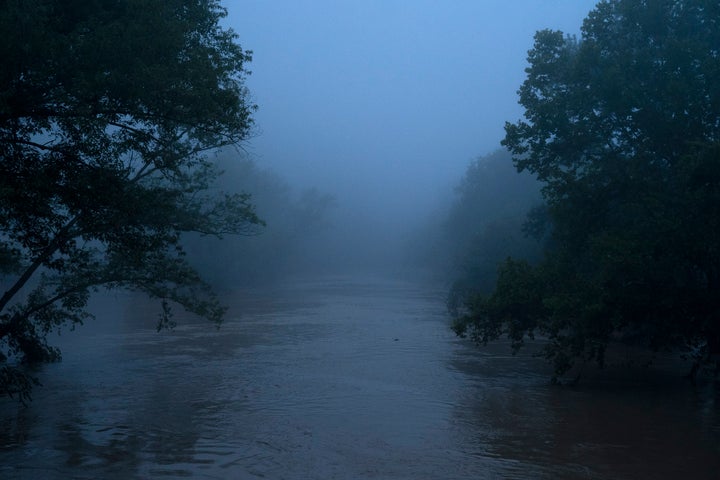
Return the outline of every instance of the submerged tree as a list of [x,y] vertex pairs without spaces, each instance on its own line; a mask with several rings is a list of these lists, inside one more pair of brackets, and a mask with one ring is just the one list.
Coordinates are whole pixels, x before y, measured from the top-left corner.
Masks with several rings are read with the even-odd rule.
[[225,12],[216,0],[125,0],[111,1],[7,0],[0,7],[1,56],[0,83],[0,271],[4,293],[0,299],[0,394],[16,394],[25,401],[33,381],[21,364],[57,360],[61,352],[46,343],[47,333],[88,319],[85,307],[90,293],[101,287],[124,288],[143,292],[161,300],[162,310],[158,328],[171,325],[171,302],[218,323],[225,309],[186,261],[179,242],[182,232],[193,231],[211,235],[248,232],[260,223],[246,194],[210,197],[205,191],[217,174],[205,155],[211,150],[243,141],[250,134],[252,109],[243,83],[251,53],[239,47],[235,33],[218,25]]
[[458,320],[457,329],[485,342],[507,333],[518,349],[526,337],[539,333],[549,338],[545,355],[554,362],[557,374],[565,373],[577,360],[604,363],[607,346],[617,338],[636,342],[657,351],[678,349],[698,354],[693,375],[702,360],[720,352],[720,3],[701,0],[608,0],[599,3],[584,22],[580,41],[556,31],[538,31],[529,58],[528,76],[520,90],[520,102],[525,108],[525,119],[506,126],[505,146],[512,152],[518,170],[528,170],[544,182],[552,247],[541,264],[533,267],[523,261],[509,260],[501,269],[497,287],[491,296],[474,299],[466,316]]

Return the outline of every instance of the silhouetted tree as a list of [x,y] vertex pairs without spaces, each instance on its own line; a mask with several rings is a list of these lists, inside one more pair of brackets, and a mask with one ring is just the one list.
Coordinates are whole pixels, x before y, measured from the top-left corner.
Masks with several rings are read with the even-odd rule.
[[527,78],[519,91],[526,119],[506,126],[505,146],[513,153],[517,169],[530,171],[543,181],[553,247],[537,267],[512,259],[503,266],[495,291],[489,297],[475,298],[468,314],[457,322],[457,330],[485,343],[506,333],[518,349],[526,337],[541,334],[549,340],[544,354],[554,363],[557,374],[565,372],[578,360],[604,363],[607,346],[615,339],[629,338],[656,351],[681,349],[698,353],[698,361],[720,350],[720,3],[700,0],[601,1],[585,20],[580,41],[555,31],[538,31],[528,58]]
[[47,344],[46,335],[64,325],[80,323],[89,317],[85,308],[90,292],[102,287],[135,289],[162,300],[163,311],[158,329],[172,324],[169,301],[218,323],[224,310],[212,292],[186,262],[179,241],[182,232],[194,231],[212,235],[247,232],[259,223],[246,194],[212,197],[204,193],[216,175],[204,152],[240,142],[248,136],[254,106],[248,103],[244,80],[250,55],[237,44],[235,33],[218,25],[225,12],[215,0],[149,0],[83,1],[33,0],[28,1],[3,1],[0,7],[0,161],[0,272],[6,289],[0,299],[0,394],[17,394],[25,401],[33,380],[19,364],[57,360],[61,353]]

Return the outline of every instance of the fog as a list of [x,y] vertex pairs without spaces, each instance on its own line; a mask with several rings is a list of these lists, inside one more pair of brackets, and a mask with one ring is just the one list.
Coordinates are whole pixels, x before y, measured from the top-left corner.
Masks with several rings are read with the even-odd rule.
[[[559,209],[531,172],[517,173],[509,152],[501,148],[505,124],[522,118],[518,97],[535,31],[550,28],[575,36],[597,0],[221,0],[217,2],[155,2],[134,10],[130,2],[76,2],[64,12],[60,2],[7,2],[8,11],[39,13],[24,23],[0,13],[0,25],[9,30],[7,89],[0,97],[0,196],[9,206],[0,215],[0,369],[0,479],[335,478],[339,479],[716,478],[720,465],[720,415],[717,376],[695,382],[702,354],[716,363],[720,339],[716,302],[718,262],[716,253],[719,179],[717,120],[682,169],[650,172],[651,182],[622,181],[608,189],[601,168],[593,184],[565,187],[574,201]],[[184,13],[227,6],[223,27],[233,28],[243,49],[254,51],[248,78],[234,68],[255,105],[251,135],[245,135],[245,97],[229,89],[240,110],[203,91],[218,57],[200,35]],[[608,182],[645,175],[634,151],[628,156],[609,154]],[[209,153],[206,161],[185,153],[241,137],[244,143]],[[601,129],[569,128],[567,138],[606,138],[604,121]],[[717,61],[693,76],[707,93]],[[597,85],[602,100],[628,77]],[[101,111],[131,101],[134,110],[126,115]],[[682,123],[685,119],[660,124],[652,138]],[[624,37],[634,37],[637,23],[629,23]],[[123,68],[93,60],[116,58]],[[170,52],[152,69],[157,51]],[[706,97],[689,95],[693,109]],[[650,68],[638,91],[657,73]],[[122,19],[95,13],[121,11]]]
[[481,1],[446,2],[430,1],[366,1],[360,2],[300,1],[265,2],[229,2],[225,23],[237,32],[242,46],[255,52],[247,85],[257,106],[254,135],[244,147],[246,155],[262,169],[270,169],[299,191],[312,187],[335,196],[333,232],[346,239],[353,238],[359,243],[343,251],[359,253],[363,257],[389,253],[390,246],[401,247],[429,215],[436,214],[451,201],[452,190],[473,158],[496,150],[504,134],[503,123],[521,117],[516,92],[523,80],[527,54],[537,29],[552,28],[576,35],[594,0]]

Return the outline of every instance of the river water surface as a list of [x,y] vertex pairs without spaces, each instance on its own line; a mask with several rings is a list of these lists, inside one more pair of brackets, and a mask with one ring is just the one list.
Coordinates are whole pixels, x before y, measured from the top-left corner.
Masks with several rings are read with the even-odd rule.
[[155,305],[122,294],[94,303],[98,321],[61,336],[64,362],[43,367],[39,374],[44,386],[35,390],[33,402],[26,408],[4,399],[0,404],[0,479],[138,479],[171,478],[226,479],[536,479],[631,479],[720,478],[720,397],[712,381],[690,386],[676,374],[659,371],[600,377],[575,387],[550,386],[548,368],[525,352],[513,358],[505,345],[479,349],[450,332],[441,289],[405,280],[342,277],[299,281],[266,290],[230,296],[228,319],[221,329],[179,316],[180,325],[172,332],[154,332]]

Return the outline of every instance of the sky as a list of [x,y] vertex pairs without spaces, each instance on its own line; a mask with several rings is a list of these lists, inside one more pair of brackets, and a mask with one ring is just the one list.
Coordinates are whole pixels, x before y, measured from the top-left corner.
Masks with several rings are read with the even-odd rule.
[[225,1],[229,16],[224,22],[237,32],[242,47],[254,51],[247,85],[259,110],[255,113],[256,133],[249,141],[246,149],[259,165],[276,170],[293,185],[318,188],[336,195],[340,204],[354,205],[368,215],[381,211],[387,224],[428,210],[459,181],[470,160],[499,148],[505,121],[516,121],[523,113],[517,102],[517,91],[524,78],[527,51],[532,47],[534,33],[544,27],[579,35],[582,20],[597,2],[593,0],[273,0]]

